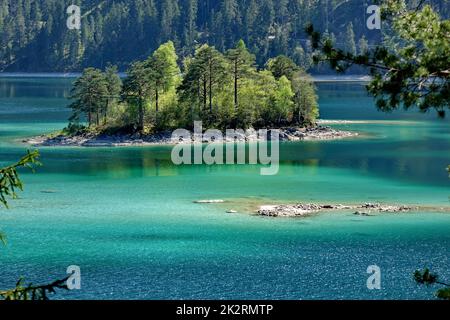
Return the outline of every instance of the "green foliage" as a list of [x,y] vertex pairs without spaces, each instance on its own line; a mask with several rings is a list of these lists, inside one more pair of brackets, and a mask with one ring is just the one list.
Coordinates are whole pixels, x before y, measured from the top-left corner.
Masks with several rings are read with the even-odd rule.
[[69,136],[75,136],[82,135],[88,132],[88,128],[83,125],[84,124],[70,122],[67,127],[62,130],[62,134]]
[[[150,79],[153,85],[155,112],[155,124],[156,128],[161,129],[165,127],[168,120],[170,119],[166,119],[167,111],[166,109],[170,109],[173,105],[177,103],[175,93],[176,87],[180,84],[181,78],[181,72],[177,63],[178,57],[173,42],[169,41],[159,47],[147,61],[148,65],[147,66]],[[163,109],[163,115],[159,114],[161,109]],[[158,118],[162,116],[162,120]]]
[[445,288],[443,288],[439,289],[436,293],[436,297],[440,299],[449,300],[450,300],[450,285],[443,282],[439,281],[439,277],[437,274],[431,273],[429,269],[427,268],[422,271],[420,270],[416,270],[414,274],[414,278],[415,282],[421,285],[431,286],[437,284],[445,286]]
[[17,283],[15,288],[10,290],[0,291],[0,298],[4,300],[15,301],[20,300],[24,301],[29,300],[49,300],[49,294],[55,294],[57,289],[68,290],[66,282],[68,278],[63,279],[55,281],[49,284],[43,285],[34,286],[32,283],[25,285],[23,277]]
[[20,179],[18,171],[19,168],[28,168],[32,170],[37,166],[41,165],[39,161],[39,153],[36,149],[36,151],[28,151],[26,155],[20,159],[17,163],[11,165],[4,168],[0,168],[0,203],[7,207],[8,205],[7,197],[16,198],[17,196],[16,190],[23,190],[23,184]]
[[174,43],[170,41],[164,44],[163,44],[153,53],[152,57],[148,60],[149,65],[150,77],[153,80],[155,88],[159,89],[163,91],[168,91],[172,88],[174,88],[179,85],[181,73],[180,69],[177,63],[178,59],[175,48]]
[[[23,190],[23,184],[19,176],[18,169],[23,168],[27,168],[33,170],[36,168],[34,167],[41,165],[39,161],[39,153],[36,149],[36,151],[29,152],[16,163],[6,167],[0,169],[0,203],[8,209],[8,197],[15,199],[17,196],[17,190]],[[6,235],[0,231],[0,242],[6,246]]]
[[347,26],[345,36],[344,50],[349,53],[353,55],[356,55],[357,51],[356,49],[355,36],[352,22],[350,22]]
[[103,125],[106,125],[108,118],[108,113],[111,113],[112,110],[117,107],[121,92],[122,88],[122,81],[118,74],[118,70],[117,66],[108,66],[105,71],[104,74],[106,82],[107,90],[107,95],[105,104],[102,109],[103,113]]
[[[109,68],[104,74],[100,70],[88,68],[75,83],[76,100],[71,105],[74,110],[74,118],[78,118],[86,113],[89,120],[89,112],[95,113],[98,109],[104,117],[103,125],[96,121],[91,121],[87,128],[77,123],[72,123],[65,130],[65,134],[83,134],[87,132],[127,132],[138,133],[157,132],[182,127],[192,127],[194,120],[202,120],[205,127],[213,127],[221,129],[294,125],[314,126],[318,113],[317,97],[312,82],[300,68],[288,57],[280,56],[270,60],[267,64],[269,70],[257,71],[254,57],[241,39],[234,48],[227,51],[225,55],[207,44],[199,46],[193,56],[183,60],[184,70],[182,74],[177,63],[178,58],[173,42],[165,43],[144,61],[136,61],[129,67],[120,92],[121,101],[113,103],[120,87],[120,79],[117,79],[117,70]],[[102,94],[99,90],[106,83],[106,90]],[[297,74],[301,74],[296,79],[292,81]],[[98,91],[93,90],[94,85]]]
[[70,97],[73,101],[69,107],[72,109],[72,115],[69,120],[76,123],[80,121],[83,115],[87,115],[88,126],[95,124],[99,125],[101,114],[105,112],[106,102],[109,96],[108,88],[112,84],[110,84],[102,71],[94,68],[86,68],[83,73],[75,82]]
[[118,70],[117,66],[108,66],[105,71],[105,76],[107,84],[107,88],[108,94],[112,97],[110,98],[115,98],[119,96],[121,91],[122,86],[122,82],[121,79],[118,74]]
[[273,116],[271,120],[272,123],[277,126],[281,126],[283,124],[289,124],[290,118],[294,103],[291,99],[294,97],[294,93],[292,89],[290,80],[286,76],[282,75],[277,82],[276,89],[274,93],[274,102],[272,110]]
[[435,274],[431,273],[429,269],[427,268],[422,271],[418,270],[415,271],[414,276],[414,280],[419,284],[427,285],[428,286],[432,285],[436,283],[438,279],[438,276]]
[[293,121],[307,127],[312,127],[316,126],[317,120],[319,117],[319,112],[318,97],[316,93],[316,89],[314,83],[310,77],[303,72],[296,72],[293,76],[292,81],[292,85],[294,92],[294,108]]
[[358,43],[358,48],[360,56],[361,55],[366,55],[369,51],[369,44],[364,35],[363,37],[361,37]]
[[144,131],[145,111],[145,100],[149,99],[151,95],[151,88],[150,75],[148,71],[146,62],[139,61],[133,63],[127,72],[127,76],[124,81],[123,84],[122,98],[131,106],[135,108],[137,107],[138,121],[137,119],[136,125],[137,131],[142,132]]
[[256,73],[255,62],[256,59],[254,55],[249,52],[246,46],[244,41],[241,39],[237,44],[236,48],[228,50],[226,56],[229,62],[230,70],[230,74],[232,75],[234,84],[234,106],[237,111],[239,104],[239,84],[243,78],[248,78],[253,76]]
[[439,289],[436,293],[436,297],[440,299],[446,300],[450,300],[450,288],[442,288],[444,289]]
[[282,77],[282,76],[286,76],[288,79],[292,79],[293,75],[301,69],[295,64],[293,60],[283,55],[280,55],[279,57],[273,58],[268,61],[266,65],[267,69],[271,71],[274,76],[278,79]]
[[332,68],[338,72],[342,72],[349,69],[353,65],[360,65],[368,67],[373,79],[368,86],[368,90],[377,100],[377,107],[383,111],[391,111],[402,106],[406,109],[416,105],[420,111],[425,112],[431,109],[435,109],[440,117],[444,117],[446,111],[450,106],[450,40],[450,20],[444,20],[428,5],[411,10],[407,9],[404,1],[400,0],[386,1],[382,8],[383,15],[390,18],[388,21],[394,36],[387,40],[385,44],[367,52],[356,55],[353,49],[343,50],[335,47],[331,39],[322,37],[311,25],[306,29],[312,40],[313,47],[321,52],[315,56],[316,63],[328,60]]
[[[170,41],[160,46],[146,61],[140,61],[133,63],[127,72],[127,76],[124,80],[122,94],[123,100],[133,107],[137,107],[138,121],[136,122],[138,131],[145,132],[147,109],[154,101],[154,106],[155,114],[153,114],[152,123],[149,123],[149,127],[163,128],[166,124],[166,117],[167,109],[171,108],[177,103],[175,91],[180,82],[181,72],[177,63],[178,57],[173,42]],[[159,113],[162,109],[162,114]]]
[[222,54],[213,47],[211,47],[205,44],[199,48],[196,52],[192,66],[191,71],[195,72],[193,76],[195,81],[202,83],[203,89],[202,97],[204,102],[202,112],[206,111],[208,102],[210,116],[213,117],[213,102],[216,89],[221,89],[225,81],[227,69],[226,62]]

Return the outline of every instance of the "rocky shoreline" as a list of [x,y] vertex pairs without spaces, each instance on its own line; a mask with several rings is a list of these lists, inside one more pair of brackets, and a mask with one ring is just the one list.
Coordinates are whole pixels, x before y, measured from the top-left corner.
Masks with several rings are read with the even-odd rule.
[[374,213],[404,213],[419,209],[415,207],[400,205],[389,205],[368,203],[360,205],[354,205],[328,204],[324,205],[320,204],[301,204],[285,205],[267,205],[261,206],[257,212],[260,216],[277,217],[304,217],[313,214],[325,211],[340,211],[349,210],[354,211],[354,215],[365,216],[369,216]]
[[[164,145],[173,145],[183,143],[190,143],[193,141],[185,141],[177,139],[172,139],[172,132],[163,132],[149,135],[131,134],[121,134],[111,135],[87,133],[88,134],[70,136],[61,134],[56,136],[43,135],[22,140],[23,143],[29,144],[35,147],[53,147],[62,146],[96,147],[133,146]],[[337,130],[327,126],[318,126],[313,128],[288,128],[278,129],[280,133],[280,141],[300,141],[331,140],[349,138],[358,136],[359,134],[355,132]],[[256,129],[247,129],[244,134],[237,135],[233,140],[229,139],[225,139],[226,143],[237,142],[254,142],[259,140]],[[202,141],[207,143],[210,141]]]

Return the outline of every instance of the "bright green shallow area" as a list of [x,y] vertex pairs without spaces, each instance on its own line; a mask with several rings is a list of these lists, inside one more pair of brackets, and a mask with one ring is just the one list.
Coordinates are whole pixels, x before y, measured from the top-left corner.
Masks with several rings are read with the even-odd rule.
[[[73,263],[82,269],[82,290],[61,295],[60,298],[128,299],[206,298],[247,299],[279,298],[284,299],[421,299],[432,298],[433,289],[417,287],[411,279],[411,272],[427,265],[450,280],[450,214],[427,212],[369,217],[354,217],[351,212],[323,214],[303,219],[269,219],[247,214],[226,214],[227,209],[247,210],[260,203],[304,201],[350,203],[377,202],[449,207],[450,182],[444,168],[450,161],[450,128],[448,120],[436,120],[434,116],[402,112],[386,115],[376,111],[361,83],[320,83],[319,90],[323,119],[371,120],[366,122],[338,125],[343,129],[363,132],[363,138],[329,142],[288,143],[281,145],[281,165],[279,175],[271,177],[259,176],[259,166],[175,166],[170,163],[170,147],[120,148],[41,148],[43,166],[35,175],[23,172],[26,188],[20,199],[11,203],[11,211],[1,210],[0,226],[8,235],[9,244],[0,254],[0,288],[11,287],[22,274],[35,283],[65,276],[65,268]],[[0,78],[0,165],[15,161],[27,148],[19,143],[21,138],[62,128],[68,115],[65,98],[69,93],[71,78]],[[374,292],[366,289],[367,267],[375,263],[382,269],[382,290]],[[231,201],[225,205],[198,205],[191,202],[199,199],[223,199]]]

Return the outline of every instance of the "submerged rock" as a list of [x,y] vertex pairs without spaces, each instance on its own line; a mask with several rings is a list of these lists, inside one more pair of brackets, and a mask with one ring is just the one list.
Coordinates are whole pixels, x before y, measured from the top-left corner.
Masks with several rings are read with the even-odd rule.
[[39,192],[46,194],[53,194],[59,192],[55,190],[42,190]]
[[367,203],[363,205],[359,208],[366,209],[367,209],[380,212],[393,212],[391,213],[400,212],[407,212],[412,210],[413,208],[408,206],[400,205],[384,205],[376,203],[377,204]]
[[362,216],[369,216],[370,214],[366,212],[357,211],[353,214],[355,215]]
[[215,199],[211,200],[198,200],[193,202],[199,204],[204,204],[219,203],[223,203],[226,201],[219,199]]

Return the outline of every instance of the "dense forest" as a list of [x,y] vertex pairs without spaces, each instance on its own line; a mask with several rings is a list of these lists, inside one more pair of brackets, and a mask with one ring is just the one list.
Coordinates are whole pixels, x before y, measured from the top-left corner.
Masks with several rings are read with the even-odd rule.
[[[381,31],[366,29],[366,7],[376,1],[346,0],[116,0],[112,1],[90,0],[0,0],[0,71],[79,71],[90,66],[104,68],[109,63],[117,65],[123,72],[131,61],[147,58],[162,43],[172,40],[181,57],[192,55],[200,43],[207,43],[223,53],[226,48],[232,47],[242,38],[256,56],[257,62],[260,66],[270,58],[282,54],[289,56],[299,65],[308,71],[312,68],[311,47],[304,29],[307,23],[312,22],[316,29],[326,33],[340,46],[351,52],[361,52],[380,41]],[[69,30],[66,25],[67,17],[67,7],[73,3],[81,7],[81,30]],[[429,0],[442,16],[448,16],[450,9],[448,0]],[[314,72],[326,72],[326,67],[315,67]]]

